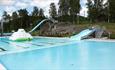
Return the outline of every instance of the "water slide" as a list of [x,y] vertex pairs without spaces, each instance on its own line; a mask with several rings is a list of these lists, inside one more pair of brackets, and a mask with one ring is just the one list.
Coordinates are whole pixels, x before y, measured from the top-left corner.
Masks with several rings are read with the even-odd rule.
[[39,26],[45,22],[45,21],[49,21],[49,20],[53,22],[53,21],[49,19],[45,19],[43,20],[39,23],[31,30],[28,32],[31,33],[37,29],[39,27],[41,27]]
[[[43,20],[39,23],[31,30],[28,32],[31,33],[37,29],[39,26],[40,28],[40,25],[44,23],[46,21],[56,22],[55,21],[54,19],[45,19]],[[2,35],[9,36],[13,34],[11,33],[1,33],[1,37]]]
[[87,37],[92,34],[95,30],[96,29],[87,29],[82,31],[78,34],[70,37],[72,38],[70,39],[79,40],[80,40]]

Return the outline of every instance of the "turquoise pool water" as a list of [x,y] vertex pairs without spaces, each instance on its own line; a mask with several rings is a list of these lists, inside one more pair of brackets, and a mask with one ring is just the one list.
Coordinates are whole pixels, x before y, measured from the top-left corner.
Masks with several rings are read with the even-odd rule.
[[[35,38],[34,40],[27,42],[12,42],[10,41],[6,38],[0,38],[0,47],[4,48],[7,51],[0,52],[0,62],[5,66],[7,70],[115,70],[115,42],[105,42],[89,41],[85,40],[79,41],[70,40],[66,39],[44,38]],[[17,48],[20,47],[22,48]]]

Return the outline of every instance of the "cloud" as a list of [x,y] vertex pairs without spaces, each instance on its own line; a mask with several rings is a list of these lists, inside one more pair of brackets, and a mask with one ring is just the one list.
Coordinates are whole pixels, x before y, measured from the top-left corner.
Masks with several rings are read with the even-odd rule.
[[22,8],[20,9],[26,8],[30,5],[29,4],[25,2],[23,2],[17,1],[15,5],[16,8]]
[[54,2],[55,3],[57,4],[58,2],[58,0],[32,0],[31,6],[32,5],[33,6],[37,6],[42,8],[47,7],[51,4],[50,3]]
[[88,14],[87,13],[88,9],[86,7],[87,0],[81,0],[80,2],[81,6],[80,15],[83,16],[87,17]]
[[87,13],[88,9],[85,7],[83,7],[80,12],[80,15],[83,16],[87,17],[88,14]]
[[[58,8],[58,1],[60,0],[0,0],[0,9],[1,7],[0,13],[4,11],[3,10],[7,11],[8,13],[9,14],[10,14],[15,11],[20,9],[27,8],[29,12],[31,12],[34,5],[35,6],[36,6],[40,8],[43,8],[45,15],[48,15],[49,17],[49,9],[50,3],[54,2],[56,4],[57,10]],[[85,17],[87,15],[87,11],[86,4],[87,0],[81,0],[80,3],[82,6],[80,13],[80,15],[84,16],[84,10],[85,12]]]
[[53,3],[51,2],[55,3],[57,8],[59,7],[57,7],[58,3],[59,0],[32,0],[31,5],[32,6],[36,6],[40,8],[43,8],[44,10],[45,15],[49,16],[49,9],[50,3]]
[[6,10],[8,14],[11,15],[12,15],[12,12],[17,10],[16,9],[16,8],[12,6],[6,6],[5,8],[5,12]]
[[4,5],[8,6],[6,5],[11,5],[15,3],[15,0],[0,0],[0,5],[6,6]]

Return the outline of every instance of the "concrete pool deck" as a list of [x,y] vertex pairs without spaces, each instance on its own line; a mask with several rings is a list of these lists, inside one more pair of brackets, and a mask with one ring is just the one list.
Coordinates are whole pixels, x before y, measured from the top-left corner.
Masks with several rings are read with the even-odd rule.
[[86,39],[86,41],[97,41],[100,42],[98,41],[103,42],[115,42],[115,39],[110,39],[98,38],[93,38],[91,39]]

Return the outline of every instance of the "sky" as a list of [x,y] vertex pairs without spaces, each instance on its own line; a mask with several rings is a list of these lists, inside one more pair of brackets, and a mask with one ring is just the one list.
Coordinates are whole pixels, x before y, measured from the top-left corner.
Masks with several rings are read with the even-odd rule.
[[[49,9],[50,3],[54,2],[57,8],[58,8],[58,1],[60,0],[0,0],[0,20],[3,13],[3,11],[7,11],[9,15],[10,14],[11,16],[11,13],[20,9],[28,8],[26,9],[30,12],[32,12],[34,6],[36,6],[40,8],[43,8],[44,10],[45,15],[48,15],[49,11],[48,13]],[[81,5],[81,8],[82,6],[80,13],[81,16],[87,16],[87,11],[86,4],[87,0],[82,0],[80,1]]]

